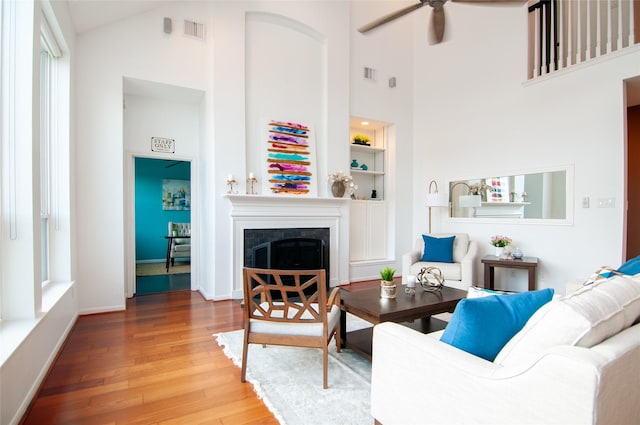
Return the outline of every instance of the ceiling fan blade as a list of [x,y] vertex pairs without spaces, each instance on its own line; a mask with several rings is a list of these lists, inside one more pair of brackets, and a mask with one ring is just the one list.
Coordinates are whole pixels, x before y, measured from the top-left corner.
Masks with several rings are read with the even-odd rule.
[[449,1],[460,3],[523,3],[527,0],[451,0]]
[[440,7],[434,7],[432,14],[432,27],[434,35],[435,40],[435,44],[440,43],[443,39],[445,27],[445,16],[444,9],[441,5]]
[[359,33],[364,33],[391,21],[407,14],[422,7],[426,3],[422,2],[409,6],[375,20],[370,23],[358,28]]

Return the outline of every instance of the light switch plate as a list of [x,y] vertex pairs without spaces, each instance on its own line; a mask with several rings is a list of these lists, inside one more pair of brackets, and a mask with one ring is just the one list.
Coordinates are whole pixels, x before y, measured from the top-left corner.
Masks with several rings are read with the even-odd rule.
[[615,198],[611,197],[609,198],[598,198],[597,205],[598,208],[614,208],[615,206]]

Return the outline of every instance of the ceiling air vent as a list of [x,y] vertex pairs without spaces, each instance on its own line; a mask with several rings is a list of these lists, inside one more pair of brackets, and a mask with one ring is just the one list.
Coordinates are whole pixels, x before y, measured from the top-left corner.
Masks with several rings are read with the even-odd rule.
[[201,23],[195,22],[196,21],[184,20],[184,35],[197,38],[197,39],[204,40],[205,38],[205,25]]

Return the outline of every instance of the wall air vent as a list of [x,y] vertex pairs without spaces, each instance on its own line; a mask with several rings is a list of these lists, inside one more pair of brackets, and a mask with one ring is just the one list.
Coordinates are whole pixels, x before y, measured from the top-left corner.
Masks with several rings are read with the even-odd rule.
[[376,81],[376,70],[372,68],[368,67],[364,67],[364,71],[363,75],[365,80]]
[[201,40],[205,40],[205,25],[194,21],[186,20],[184,22],[184,35],[196,38]]

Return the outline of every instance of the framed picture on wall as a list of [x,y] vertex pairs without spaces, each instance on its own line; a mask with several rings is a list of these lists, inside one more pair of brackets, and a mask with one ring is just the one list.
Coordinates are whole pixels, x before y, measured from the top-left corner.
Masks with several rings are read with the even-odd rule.
[[268,122],[266,137],[266,168],[263,189],[274,194],[305,195],[317,195],[317,186],[315,169],[316,165],[312,131],[309,126],[303,124],[291,122],[272,120]]
[[190,180],[163,179],[162,192],[162,200],[163,210],[190,210]]

